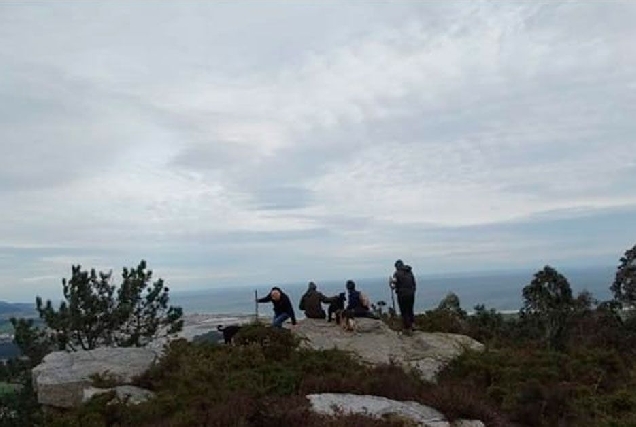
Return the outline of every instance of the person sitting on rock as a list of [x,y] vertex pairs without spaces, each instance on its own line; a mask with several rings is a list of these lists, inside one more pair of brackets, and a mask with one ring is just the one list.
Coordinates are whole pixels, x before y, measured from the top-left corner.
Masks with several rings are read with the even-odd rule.
[[296,319],[293,307],[290,298],[278,287],[273,287],[267,296],[256,300],[259,303],[273,302],[274,316],[272,323],[272,327],[282,327],[283,323],[289,319],[291,319],[292,325],[296,325]]
[[324,294],[317,290],[317,285],[313,282],[309,282],[308,289],[301,299],[299,305],[299,309],[304,311],[307,318],[316,319],[326,319],[326,313],[322,306],[323,303],[327,304],[331,302],[331,298],[326,297]]
[[370,301],[366,295],[356,289],[355,281],[349,280],[346,283],[346,288],[348,292],[347,305],[346,310],[352,313],[356,317],[364,317],[375,318],[375,315],[370,311],[371,307]]

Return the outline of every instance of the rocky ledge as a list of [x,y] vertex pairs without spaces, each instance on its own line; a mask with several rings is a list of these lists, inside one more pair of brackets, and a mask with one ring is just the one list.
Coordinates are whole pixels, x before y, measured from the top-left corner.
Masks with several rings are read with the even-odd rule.
[[361,360],[374,365],[392,363],[398,363],[409,369],[415,369],[425,381],[435,382],[437,373],[449,362],[467,349],[478,351],[483,350],[483,345],[468,336],[444,333],[428,333],[416,331],[410,336],[401,335],[391,329],[383,322],[371,319],[361,318],[356,321],[356,332],[345,331],[334,324],[320,320],[306,319],[299,322],[297,327],[293,328],[293,332],[306,339],[305,345],[314,349],[328,349],[335,348],[346,351],[358,356]]

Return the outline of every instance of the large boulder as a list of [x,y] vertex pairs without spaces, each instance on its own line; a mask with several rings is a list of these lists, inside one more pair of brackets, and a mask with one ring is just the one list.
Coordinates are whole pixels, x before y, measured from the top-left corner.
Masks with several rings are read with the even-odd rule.
[[450,424],[439,411],[416,402],[401,402],[377,396],[331,393],[307,395],[308,399],[314,412],[325,415],[354,414],[361,414],[375,418],[398,417],[410,421],[420,427],[483,427],[484,425],[481,421],[467,420],[460,420]]
[[150,368],[157,358],[157,353],[151,349],[145,348],[113,348],[107,347],[88,351],[68,352],[53,352],[46,356],[40,364],[32,370],[32,377],[39,403],[44,405],[61,408],[67,408],[79,405],[85,398],[85,390],[90,389],[93,383],[92,376],[97,375],[104,376],[109,380],[119,385],[130,384],[134,377],[138,376]]
[[358,318],[356,322],[356,332],[348,332],[332,323],[323,320],[305,319],[298,322],[298,326],[292,331],[305,339],[305,345],[314,349],[330,349],[335,348],[350,352],[358,356],[361,360],[375,365],[379,364],[398,363],[407,368],[415,369],[425,381],[434,382],[437,374],[447,363],[467,349],[481,351],[484,345],[469,337],[456,334],[415,332],[412,336],[401,335],[391,329],[382,321],[364,318]]

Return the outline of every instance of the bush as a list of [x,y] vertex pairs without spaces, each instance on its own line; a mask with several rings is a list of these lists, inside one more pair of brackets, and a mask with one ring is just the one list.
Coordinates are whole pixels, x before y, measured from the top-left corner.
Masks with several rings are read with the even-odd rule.
[[456,312],[448,310],[436,309],[415,316],[415,325],[416,329],[428,332],[442,332],[449,333],[466,334],[468,331],[468,325],[466,319]]
[[458,384],[472,391],[472,395],[483,393],[488,399],[491,406],[501,408],[513,421],[525,426],[597,426],[598,420],[617,421],[624,419],[633,402],[625,392],[625,385],[631,383],[634,371],[616,350],[580,348],[569,354],[554,351],[516,348],[507,348],[480,353],[467,352],[449,364],[440,376],[440,382],[448,384]]

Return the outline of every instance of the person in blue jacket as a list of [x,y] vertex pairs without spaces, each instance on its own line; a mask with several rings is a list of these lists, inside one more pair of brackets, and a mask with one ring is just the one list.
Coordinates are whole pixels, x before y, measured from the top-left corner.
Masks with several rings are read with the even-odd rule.
[[348,280],[346,283],[346,288],[348,292],[347,303],[346,310],[354,314],[355,317],[362,317],[377,318],[370,310],[371,309],[369,300],[363,293],[356,289],[356,285],[354,281]]

